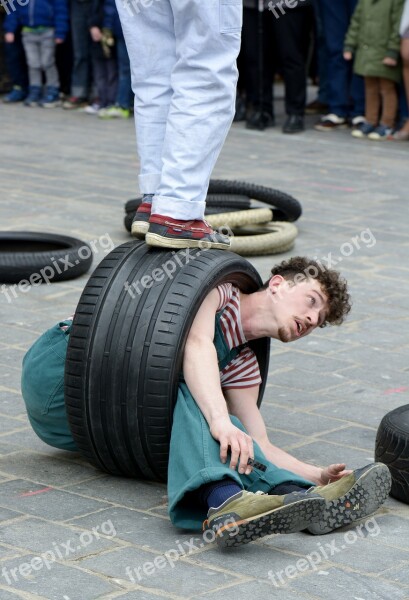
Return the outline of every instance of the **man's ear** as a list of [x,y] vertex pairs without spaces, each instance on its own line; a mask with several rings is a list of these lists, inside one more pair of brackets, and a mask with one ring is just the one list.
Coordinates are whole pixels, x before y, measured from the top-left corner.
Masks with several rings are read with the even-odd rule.
[[276,294],[286,281],[281,275],[276,275],[272,276],[269,282],[269,289],[272,294]]

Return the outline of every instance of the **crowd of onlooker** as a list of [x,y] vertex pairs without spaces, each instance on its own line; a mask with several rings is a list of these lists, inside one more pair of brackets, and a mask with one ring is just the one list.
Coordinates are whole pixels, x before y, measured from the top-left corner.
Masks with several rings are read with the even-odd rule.
[[[321,114],[315,126],[320,132],[350,127],[353,136],[359,138],[409,140],[409,0],[265,0],[261,7],[259,0],[244,0],[242,47],[238,61],[239,77],[235,121],[246,121],[246,127],[261,130],[275,125],[274,104],[274,83],[279,79],[284,83],[286,119],[282,127],[284,134],[304,131],[304,114]],[[23,102],[27,107],[39,105],[45,108],[61,106],[65,109],[82,109],[103,118],[128,118],[132,110],[133,100],[129,59],[114,0],[2,0],[0,11],[3,43],[0,47],[0,81],[2,58],[8,74],[9,92],[2,98],[5,103]],[[310,78],[318,87],[317,97],[307,104],[307,83]]]

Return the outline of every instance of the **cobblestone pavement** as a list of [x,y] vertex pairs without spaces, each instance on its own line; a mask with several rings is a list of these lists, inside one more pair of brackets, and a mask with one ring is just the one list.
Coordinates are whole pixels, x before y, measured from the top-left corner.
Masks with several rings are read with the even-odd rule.
[[[0,294],[0,600],[43,599],[61,600],[195,598],[210,600],[279,598],[283,600],[331,599],[398,600],[409,598],[409,507],[392,499],[358,532],[355,527],[319,538],[300,533],[287,536],[272,536],[234,551],[220,553],[214,545],[172,528],[166,516],[166,486],[110,477],[89,466],[80,456],[51,449],[35,437],[27,421],[19,386],[22,357],[32,342],[49,326],[72,313],[88,276],[71,281],[36,287],[8,302],[5,293]],[[232,129],[213,176],[238,178],[276,187],[299,197],[304,207],[294,253],[319,257],[342,269],[349,280],[354,302],[353,312],[344,327],[322,330],[290,347],[273,342],[269,381],[262,408],[272,440],[298,457],[317,464],[346,461],[351,468],[373,461],[375,435],[380,419],[387,411],[408,402],[409,376],[409,265],[409,214],[407,194],[408,144],[381,143],[353,140],[349,132],[321,133],[310,130],[299,136],[284,136],[278,128],[262,133],[248,131],[238,123]],[[107,235],[116,246],[130,239],[122,224],[124,202],[136,193],[137,166],[132,122],[104,122],[83,113],[0,106],[1,229],[63,232],[95,243],[95,265],[108,253]],[[275,257],[262,257],[253,261],[265,278]],[[168,550],[182,555],[177,562],[153,560]]]

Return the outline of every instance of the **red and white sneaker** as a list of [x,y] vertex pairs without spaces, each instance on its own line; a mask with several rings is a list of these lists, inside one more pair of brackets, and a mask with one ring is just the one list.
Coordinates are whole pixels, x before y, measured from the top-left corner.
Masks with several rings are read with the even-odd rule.
[[145,236],[149,229],[149,219],[151,214],[152,200],[153,194],[147,194],[143,196],[142,201],[137,210],[133,219],[131,229],[131,234],[136,237],[140,239],[145,239]]
[[198,248],[219,249],[224,250],[230,248],[230,238],[213,230],[205,221],[199,220],[177,220],[170,217],[157,214],[151,214],[149,221],[149,230],[146,236],[146,243],[151,246],[180,249],[181,248]]

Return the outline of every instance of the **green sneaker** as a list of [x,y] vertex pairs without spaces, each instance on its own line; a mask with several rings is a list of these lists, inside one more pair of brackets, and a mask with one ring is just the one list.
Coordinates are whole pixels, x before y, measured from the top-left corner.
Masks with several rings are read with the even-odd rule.
[[130,110],[122,108],[118,106],[113,106],[105,109],[101,109],[98,113],[98,117],[102,119],[114,119],[112,118],[119,119],[128,119],[130,115]]
[[322,535],[349,524],[356,520],[364,518],[375,512],[387,499],[391,486],[391,477],[388,467],[381,463],[372,463],[362,468],[355,470],[353,473],[325,486],[312,487],[307,493],[323,497],[326,501],[326,506],[320,519],[308,528],[309,532],[315,535]]
[[293,493],[283,496],[265,494],[261,492],[252,493],[245,491],[241,491],[225,501],[219,508],[209,508],[208,517],[202,527],[213,531],[216,535],[216,541],[219,547],[228,547],[239,546],[273,533],[291,533],[305,529],[319,518],[325,508],[325,500],[321,497],[312,493]]

